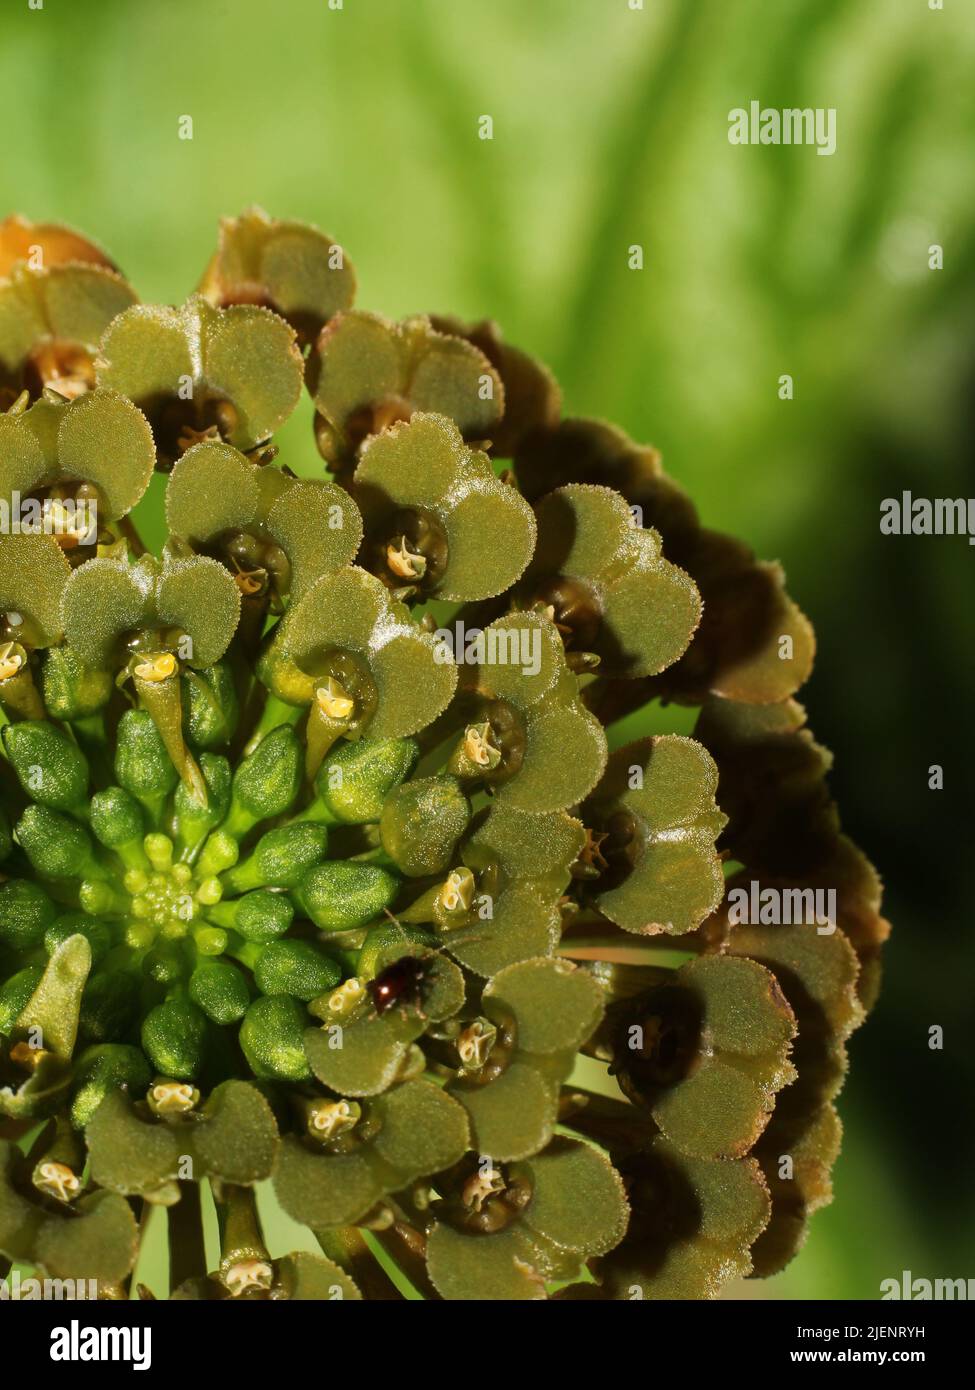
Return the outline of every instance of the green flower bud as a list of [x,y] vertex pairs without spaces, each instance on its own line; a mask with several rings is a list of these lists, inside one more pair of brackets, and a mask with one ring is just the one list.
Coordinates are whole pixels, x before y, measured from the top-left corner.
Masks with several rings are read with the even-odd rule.
[[227,744],[237,724],[239,709],[233,678],[226,664],[220,663],[199,671],[184,671],[181,677],[181,687],[184,735],[188,741],[200,749],[212,749]]
[[87,1043],[113,1042],[125,1036],[136,1021],[139,1011],[139,979],[130,970],[102,970],[89,978],[82,997],[79,1021],[79,1034]]
[[323,931],[340,931],[363,926],[380,914],[393,902],[399,887],[398,877],[378,865],[330,861],[312,868],[305,873],[297,890],[297,896],[301,909]]
[[150,808],[153,814],[157,814],[162,802],[175,788],[179,780],[179,775],[167,752],[162,738],[151,715],[146,710],[129,710],[122,716],[118,727],[115,762],[115,775],[120,785]]
[[396,788],[385,800],[380,823],[380,833],[384,850],[402,872],[410,876],[425,876],[444,872],[450,865],[456,845],[470,820],[470,805],[457,780],[447,774],[433,777],[417,779]]
[[240,970],[225,961],[213,961],[199,966],[193,973],[189,982],[189,994],[192,1001],[215,1023],[225,1025],[242,1019],[250,1002],[250,994],[245,977]]
[[160,1074],[179,1080],[192,1080],[199,1074],[204,1060],[207,1037],[207,1021],[205,1016],[192,1001],[181,998],[175,998],[158,1005],[149,1012],[142,1025],[141,1034],[142,1047],[151,1063]]
[[47,929],[58,915],[54,903],[39,885],[27,880],[13,879],[0,885],[0,941],[17,950],[27,950],[41,943]]
[[90,800],[90,824],[95,837],[106,847],[116,851],[134,844],[140,847],[145,831],[144,817],[141,807],[133,795],[122,787],[114,786],[98,792]]
[[174,799],[174,813],[176,820],[179,858],[191,858],[210,831],[225,818],[230,803],[231,773],[229,761],[224,756],[203,752],[198,761],[207,789],[207,806],[202,806],[182,781],[177,787]]
[[170,986],[182,980],[187,975],[187,962],[181,950],[175,943],[163,940],[149,950],[143,959],[141,967],[144,973],[157,984],[164,986]]
[[113,691],[113,678],[110,671],[92,670],[84,665],[72,647],[65,645],[49,649],[45,656],[42,674],[42,689],[45,708],[51,717],[61,720],[81,719],[96,713],[108,703]]
[[410,774],[420,753],[413,739],[371,739],[367,737],[354,742],[344,742],[333,751],[321,766],[316,779],[316,790],[324,818],[347,824],[361,824],[379,821],[386,795]]
[[240,1029],[240,1044],[246,1059],[255,1075],[260,1078],[299,1081],[312,1080],[312,1073],[304,1053],[303,1034],[310,1021],[304,1009],[298,1001],[285,994],[256,999],[248,1009]]
[[71,1121],[75,1128],[81,1129],[86,1126],[107,1094],[120,1086],[136,1096],[145,1092],[151,1083],[152,1072],[142,1052],[136,1047],[125,1044],[99,1044],[85,1050],[76,1061],[75,1078],[71,1104]]
[[24,789],[35,802],[56,810],[77,811],[86,800],[88,781],[88,764],[78,745],[60,728],[45,721],[27,721],[3,727],[4,746]]
[[201,878],[210,878],[224,872],[236,864],[239,856],[239,846],[237,840],[223,830],[215,830],[207,839],[197,865],[197,875]]
[[240,892],[265,886],[289,889],[296,887],[306,870],[324,859],[327,850],[328,834],[326,827],[308,822],[296,822],[267,832],[258,842],[251,856],[224,875],[224,885],[228,892]]
[[55,878],[67,878],[97,875],[98,867],[93,861],[93,843],[84,827],[71,818],[44,805],[30,805],[17,823],[16,832],[20,843],[36,871],[43,876]]
[[0,987],[0,1033],[9,1033],[20,1015],[34,993],[43,975],[43,965],[32,965],[10,976]]
[[298,736],[290,725],[281,725],[266,736],[252,753],[242,761],[234,777],[231,809],[225,829],[239,838],[260,821],[282,814],[291,806],[297,795],[301,783],[303,752]]
[[92,961],[95,965],[106,955],[112,944],[111,934],[107,925],[96,918],[82,912],[70,912],[59,917],[49,926],[44,935],[44,948],[48,955],[53,955],[59,946],[72,935],[83,935],[88,941],[91,948]]
[[236,900],[220,902],[208,910],[208,917],[220,927],[232,929],[248,941],[263,944],[273,941],[287,932],[294,916],[294,907],[287,896],[265,890],[256,890]]
[[342,971],[338,963],[314,945],[306,941],[287,940],[271,943],[263,948],[254,966],[254,980],[259,990],[266,995],[290,995],[306,1002],[335,987],[341,979]]

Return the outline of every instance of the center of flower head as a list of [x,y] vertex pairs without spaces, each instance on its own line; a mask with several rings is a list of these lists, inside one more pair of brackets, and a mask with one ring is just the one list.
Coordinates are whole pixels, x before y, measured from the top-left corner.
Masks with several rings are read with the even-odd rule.
[[132,945],[144,947],[159,937],[171,940],[185,938],[206,908],[218,901],[221,894],[219,882],[212,878],[201,878],[187,863],[173,862],[173,842],[164,834],[151,834],[145,838],[144,847],[150,868],[131,868],[124,876],[123,885],[129,898],[128,913],[130,925],[127,935]]

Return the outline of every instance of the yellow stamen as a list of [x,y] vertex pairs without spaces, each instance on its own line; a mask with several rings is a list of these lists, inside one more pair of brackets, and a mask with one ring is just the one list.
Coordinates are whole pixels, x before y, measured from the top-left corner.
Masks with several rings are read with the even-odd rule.
[[9,642],[0,646],[0,681],[4,681],[16,675],[23,669],[26,659],[26,653],[23,647],[13,642]]
[[244,1260],[230,1267],[223,1276],[223,1282],[233,1298],[253,1290],[269,1290],[274,1278],[272,1265],[266,1260]]
[[174,1114],[184,1114],[194,1109],[200,1098],[200,1092],[190,1084],[172,1081],[156,1083],[151,1089],[148,1097],[150,1105],[154,1112],[161,1115]]
[[54,1161],[39,1163],[34,1179],[34,1185],[41,1191],[63,1202],[68,1202],[77,1195],[81,1187],[80,1180],[66,1164]]
[[309,1129],[314,1136],[325,1140],[329,1140],[354,1128],[361,1114],[361,1106],[345,1100],[313,1106],[309,1113]]
[[440,892],[440,904],[446,913],[468,912],[472,904],[475,888],[474,874],[467,868],[461,868],[450,872]]
[[316,689],[316,697],[318,704],[322,711],[328,718],[339,721],[348,720],[353,714],[355,707],[355,703],[339,682],[330,676],[323,686]]
[[465,1207],[479,1213],[487,1199],[505,1190],[505,1183],[503,1177],[499,1171],[492,1167],[474,1174],[464,1185],[462,1197]]
[[176,672],[177,666],[176,658],[169,652],[152,654],[144,661],[135,666],[134,673],[139,679],[154,683],[162,682],[170,677]]
[[363,983],[358,977],[352,976],[331,993],[328,999],[328,1010],[330,1014],[339,1017],[345,1017],[355,1009],[365,999],[366,991]]
[[411,551],[408,547],[406,538],[403,534],[399,539],[398,548],[395,542],[390,542],[386,548],[386,560],[391,571],[399,578],[410,581],[422,578],[425,573],[427,564],[426,558],[420,553]]
[[464,742],[464,752],[472,763],[479,767],[491,770],[498,766],[502,753],[491,741],[491,725],[486,723],[468,726],[465,731]]

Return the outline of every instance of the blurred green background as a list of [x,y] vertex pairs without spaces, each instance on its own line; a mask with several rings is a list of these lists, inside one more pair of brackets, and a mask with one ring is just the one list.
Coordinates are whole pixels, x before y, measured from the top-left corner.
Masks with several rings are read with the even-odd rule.
[[[691,490],[707,523],[737,533],[788,568],[791,589],[818,628],[817,672],[804,694],[814,730],[837,755],[833,782],[848,828],[884,872],[894,930],[880,1007],[851,1045],[852,1074],[840,1104],[847,1131],[833,1206],[816,1219],[805,1251],[777,1280],[732,1290],[735,1297],[875,1298],[885,1276],[975,1277],[971,1212],[973,1061],[971,869],[975,655],[971,550],[962,537],[881,537],[878,504],[906,488],[929,498],[975,494],[968,433],[975,381],[975,6],[961,0],[715,0],[535,0],[342,0],[42,0],[5,0],[0,21],[1,209],[78,225],[113,253],[145,299],[180,300],[194,285],[214,245],[217,218],[258,202],[277,215],[314,221],[345,245],[360,274],[359,304],[393,315],[430,310],[497,319],[512,340],[547,359],[565,384],[567,412],[603,415],[661,448],[670,471]],[[807,147],[734,147],[727,142],[728,112],[755,99],[767,107],[836,107],[837,153],[826,159]],[[305,471],[315,467],[306,409],[281,437],[289,463]],[[944,765],[944,790],[928,790],[928,767]],[[927,1048],[931,1025],[945,1028],[944,1051]],[[781,375],[794,376],[795,400],[778,399]],[[944,269],[928,269],[930,245],[944,246]],[[628,248],[644,247],[644,270],[629,269]],[[480,116],[493,117],[494,140],[478,139]],[[177,138],[183,115],[193,116],[193,140]]]

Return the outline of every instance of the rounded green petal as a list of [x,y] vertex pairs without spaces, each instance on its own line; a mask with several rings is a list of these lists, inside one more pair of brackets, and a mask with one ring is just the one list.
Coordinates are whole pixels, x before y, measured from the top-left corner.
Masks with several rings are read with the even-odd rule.
[[407,320],[403,326],[410,366],[407,394],[415,410],[440,413],[454,420],[463,435],[470,438],[488,437],[504,410],[504,391],[500,377],[481,351],[463,339],[433,331],[427,319],[419,318]]
[[113,666],[117,656],[119,640],[126,634],[140,627],[146,619],[149,597],[146,573],[115,559],[97,558],[88,561],[72,572],[64,588],[61,605],[61,615],[66,640],[86,664],[94,668]]
[[603,997],[601,989],[591,974],[563,959],[538,958],[513,965],[501,971],[487,984],[483,996],[483,1008],[497,1022],[513,1023],[519,1053],[550,1055],[575,1049],[592,1035],[603,1015]]
[[269,534],[285,552],[292,566],[290,602],[297,602],[319,578],[351,564],[355,559],[363,534],[362,521],[357,507],[345,490],[325,480],[297,480],[273,503],[266,520],[266,527]]
[[397,1078],[406,1059],[411,1042],[424,1031],[424,1020],[406,1016],[398,1009],[383,1015],[369,1013],[347,1024],[328,1024],[323,1028],[308,1028],[304,1034],[304,1048],[311,1070],[322,1083],[340,1095],[359,1097],[376,1095],[388,1088]]
[[173,1187],[179,1172],[180,1159],[185,1150],[178,1130],[171,1126],[140,1118],[121,1089],[112,1089],[104,1098],[87,1125],[86,1135],[92,1180],[102,1187],[126,1196],[142,1196],[154,1200],[174,1200]]
[[203,1109],[200,1120],[189,1131],[189,1144],[195,1167],[195,1177],[211,1176],[236,1185],[250,1185],[271,1175],[279,1148],[277,1125],[268,1102],[255,1086],[241,1081],[229,1080],[216,1087]]
[[316,345],[314,363],[316,374],[314,396],[316,408],[344,442],[349,417],[371,404],[400,394],[404,383],[404,366],[400,346],[394,325],[377,315],[356,310],[335,314],[323,330]]
[[240,614],[240,592],[230,573],[216,561],[205,556],[170,562],[157,584],[156,607],[160,621],[183,630],[192,640],[192,652],[188,658],[190,664],[202,668],[212,665],[222,657],[236,630]]
[[154,469],[155,451],[151,429],[144,415],[125,397],[106,390],[95,390],[74,401],[64,413],[58,436],[58,468],[62,478],[88,481],[97,486],[110,520],[120,517],[132,509],[146,491]]
[[52,268],[43,276],[43,297],[50,336],[55,340],[94,346],[98,343],[106,327],[119,314],[135,303],[136,295],[130,286],[118,275],[107,269],[95,266],[68,265]]
[[434,637],[416,627],[404,628],[388,637],[374,653],[372,670],[379,694],[379,701],[375,716],[369,726],[370,736],[378,738],[401,738],[418,732],[434,721],[447,707],[457,686],[457,668],[451,663],[438,662],[436,655],[437,646]]
[[[0,495],[9,506],[15,492],[23,497],[32,491],[44,478],[47,471],[47,463],[43,451],[34,434],[25,426],[22,417],[0,415]],[[10,537],[4,536],[1,541],[6,542]]]
[[492,903],[490,917],[474,912],[471,921],[459,927],[449,927],[443,934],[442,943],[445,949],[467,969],[480,976],[491,977],[510,965],[535,957],[553,955],[561,936],[562,916],[557,903],[529,884],[516,883],[504,889]]
[[391,615],[391,601],[380,582],[360,569],[349,566],[319,579],[305,595],[303,601],[291,606],[276,636],[287,655],[304,667],[316,655],[331,649],[340,649],[362,654],[368,651],[374,630],[381,620]]
[[522,1159],[543,1149],[551,1138],[556,1122],[558,1087],[530,1064],[516,1059],[495,1079],[484,1085],[455,1085],[450,1091],[464,1107],[470,1119],[473,1146],[478,1153],[500,1162]]
[[499,789],[498,796],[505,804],[524,811],[540,814],[562,809],[579,803],[598,781],[606,765],[607,749],[605,734],[598,720],[578,702],[564,705],[554,702],[535,712],[526,720],[524,762],[519,772]]
[[53,1279],[92,1280],[104,1286],[117,1285],[125,1279],[135,1263],[139,1232],[132,1209],[122,1197],[110,1192],[96,1192],[81,1199],[74,1209],[73,1219],[51,1217],[41,1225],[33,1250],[34,1261]]
[[383,1194],[382,1169],[371,1157],[368,1148],[355,1150],[346,1154],[325,1154],[308,1149],[292,1135],[283,1140],[274,1180],[275,1193],[283,1209],[296,1220],[317,1230],[352,1224],[361,1219]]
[[170,534],[184,539],[192,545],[202,545],[226,531],[246,527],[254,518],[259,501],[258,467],[231,445],[215,440],[205,440],[191,447],[175,463],[166,487],[166,518]]
[[458,1162],[469,1147],[469,1128],[466,1111],[453,1097],[437,1086],[417,1080],[397,1086],[378,1097],[371,1113],[378,1116],[381,1127],[373,1143],[374,1151],[397,1175],[404,1185],[420,1177],[436,1174]]
[[600,634],[591,647],[601,659],[600,674],[639,677],[656,675],[677,661],[687,649],[701,619],[702,605],[696,585],[684,571],[662,559],[659,553],[659,541],[655,533],[641,532],[636,538],[639,543],[632,562],[621,576],[605,586],[602,597],[603,613]]
[[278,1263],[278,1286],[284,1298],[302,1301],[362,1301],[362,1295],[353,1280],[333,1261],[307,1252],[299,1251],[284,1257]]
[[516,1226],[492,1235],[477,1235],[462,1233],[445,1224],[437,1224],[430,1233],[427,1243],[427,1267],[430,1278],[443,1299],[451,1301],[532,1301],[546,1299],[544,1279],[525,1257],[532,1252]]
[[57,642],[62,634],[61,600],[72,570],[61,548],[51,535],[0,535],[0,613],[14,612],[29,618],[36,635],[34,644],[44,646]]
[[151,415],[153,406],[161,399],[175,397],[182,381],[195,382],[196,374],[192,344],[188,337],[182,312],[174,308],[156,305],[136,305],[119,314],[108,327],[101,341],[98,380],[100,385],[121,393]]
[[544,884],[560,893],[568,885],[571,868],[585,842],[585,831],[580,821],[562,811],[544,814],[528,813],[496,801],[463,843],[462,854],[464,862],[473,869],[482,870],[496,864],[500,866],[505,879],[525,879]]
[[587,1257],[604,1254],[619,1243],[626,1231],[629,1211],[622,1180],[606,1156],[588,1144],[565,1138],[556,1138],[544,1151],[525,1161],[523,1167],[531,1182],[532,1196],[523,1216],[525,1223],[533,1230],[562,1249],[579,1252]]
[[[553,602],[557,621],[564,624],[566,644],[599,656],[600,674],[631,677],[655,675],[679,659],[687,648],[701,618],[701,601],[695,584],[685,572],[663,558],[659,534],[637,527],[625,499],[610,488],[571,484],[552,491],[536,505],[540,539],[521,590],[528,601]],[[560,604],[559,593],[569,587]]]
[[207,384],[217,393],[232,402],[237,415],[236,423],[229,433],[229,442],[244,451],[269,438],[289,417],[300,399],[303,383],[303,362],[296,344],[294,331],[283,319],[263,308],[247,305],[203,315],[203,361]]

